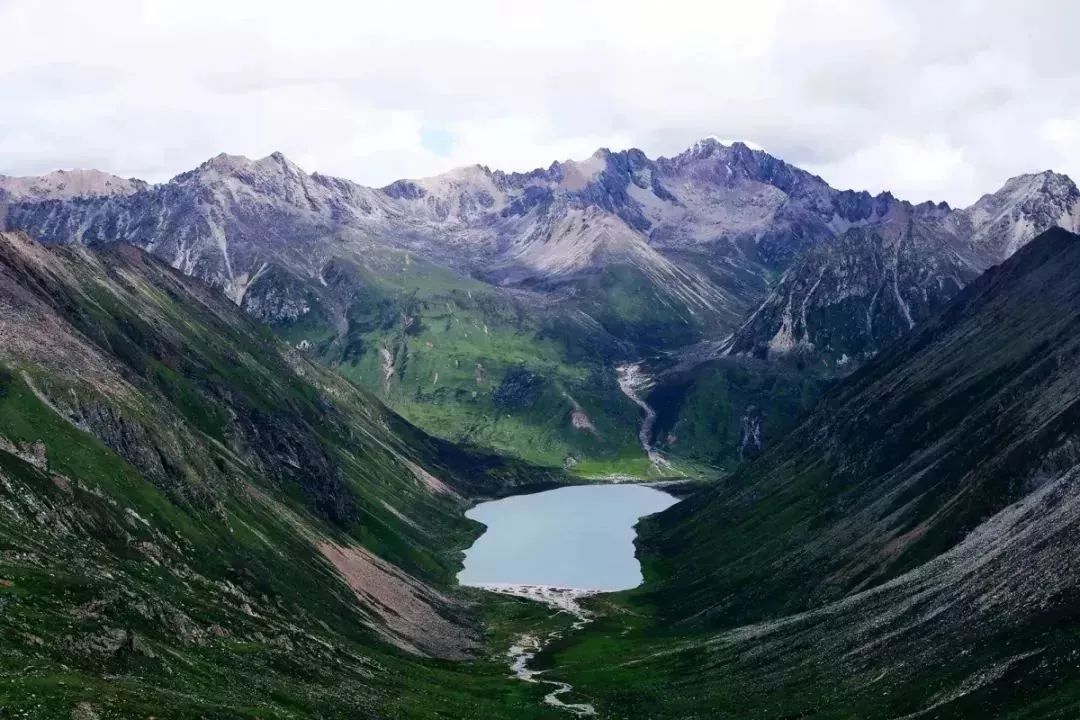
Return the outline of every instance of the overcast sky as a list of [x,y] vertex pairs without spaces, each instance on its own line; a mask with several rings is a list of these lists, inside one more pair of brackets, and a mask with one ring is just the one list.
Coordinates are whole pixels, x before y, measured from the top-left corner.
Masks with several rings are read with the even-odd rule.
[[674,154],[705,135],[756,142],[775,155],[818,173],[836,187],[892,191],[901,198],[967,204],[1015,174],[1051,168],[1080,178],[1080,54],[1075,49],[1080,3],[1067,1],[907,0],[693,2],[420,0],[389,2],[230,0],[170,2],[0,0],[0,174],[36,174],[57,168],[90,167],[161,181],[222,151],[259,157],[279,149],[305,168],[377,185],[473,163],[514,171],[587,156],[599,147],[640,147],[652,156]]

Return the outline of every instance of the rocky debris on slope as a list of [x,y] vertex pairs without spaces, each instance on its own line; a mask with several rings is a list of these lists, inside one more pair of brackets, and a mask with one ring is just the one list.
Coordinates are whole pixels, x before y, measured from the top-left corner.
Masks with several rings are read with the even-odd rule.
[[464,659],[472,656],[478,645],[477,639],[460,617],[456,619],[446,617],[455,613],[455,604],[450,598],[358,546],[342,546],[326,541],[318,543],[318,550],[338,572],[360,601],[359,606],[372,616],[368,622],[373,629],[397,646],[414,653],[450,659]]
[[653,429],[657,416],[656,411],[640,396],[652,387],[652,379],[642,371],[641,363],[629,363],[615,368],[620,390],[633,402],[641,408],[643,415],[639,431],[639,441],[651,463],[658,470],[670,469],[670,463],[653,447]]
[[100,716],[96,710],[94,705],[85,701],[80,701],[73,706],[71,713],[71,720],[98,720]]
[[755,456],[760,453],[763,448],[762,419],[756,407],[750,406],[741,419],[741,427],[738,451],[740,459],[747,459]]
[[33,466],[43,470],[47,469],[48,463],[47,450],[44,444],[39,440],[32,442],[13,442],[0,435],[0,451],[6,452]]

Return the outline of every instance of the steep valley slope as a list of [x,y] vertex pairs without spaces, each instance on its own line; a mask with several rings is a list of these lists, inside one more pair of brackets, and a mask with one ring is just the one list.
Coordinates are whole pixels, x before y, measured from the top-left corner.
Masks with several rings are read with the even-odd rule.
[[461,551],[479,529],[462,515],[471,497],[498,495],[517,485],[558,480],[541,470],[460,449],[413,428],[366,393],[281,343],[209,285],[181,274],[137,248],[118,244],[94,251],[81,247],[44,247],[23,234],[0,235],[0,707],[5,715],[39,718],[431,717],[435,706],[452,717],[490,716],[493,709],[530,717],[538,698],[504,679],[505,667],[483,659],[484,635],[475,599],[453,586]]
[[650,707],[649,717],[1068,718],[1080,711],[1077,561],[1080,538],[1080,332],[1080,237],[1055,228],[973,281],[938,313],[829,391],[801,425],[732,476],[643,523],[640,548],[647,571],[647,585],[599,608],[605,617],[552,652],[546,660],[610,717],[633,716],[637,708]]

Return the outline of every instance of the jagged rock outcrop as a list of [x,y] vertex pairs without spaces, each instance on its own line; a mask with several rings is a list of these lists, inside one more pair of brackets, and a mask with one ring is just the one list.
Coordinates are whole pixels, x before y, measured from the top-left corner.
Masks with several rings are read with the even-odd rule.
[[[899,328],[908,327],[986,267],[1007,257],[1037,233],[1055,224],[1074,229],[1080,217],[1080,193],[1069,178],[1049,172],[1013,178],[1000,190],[959,211],[930,203],[913,206],[890,195],[834,190],[823,180],[755,148],[705,139],[677,156],[652,160],[639,150],[600,150],[586,160],[560,162],[523,174],[470,166],[430,178],[398,181],[379,190],[300,169],[278,152],[260,160],[222,154],[162,185],[150,186],[86,171],[62,193],[56,175],[20,181],[21,192],[11,194],[5,224],[52,243],[128,242],[146,248],[179,269],[220,287],[238,304],[262,282],[263,293],[245,306],[262,318],[296,319],[313,309],[305,292],[319,296],[327,265],[343,254],[364,253],[374,246],[407,251],[494,283],[550,290],[574,284],[574,278],[610,267],[630,267],[686,315],[714,317],[714,329],[732,328],[763,298],[765,303],[737,335],[732,350],[745,353],[764,345],[776,353],[814,346],[834,361],[874,351]],[[833,340],[850,334],[859,315],[866,316],[861,339]],[[788,270],[768,297],[768,272]]]
[[898,202],[890,196],[834,190],[821,179],[740,142],[729,146],[709,139],[672,158],[649,159],[639,150],[616,152],[603,149],[584,161],[566,161],[526,173],[505,173],[474,165],[431,178],[399,181],[381,189],[366,188],[342,179],[305,173],[279,153],[257,161],[223,154],[161,185],[94,198],[25,197],[11,204],[6,223],[51,243],[129,242],[148,249],[175,267],[219,286],[238,304],[269,268],[281,267],[306,279],[319,278],[322,267],[343,245],[355,249],[373,243],[407,250],[501,285],[557,285],[574,276],[614,264],[634,267],[675,302],[698,314],[718,313],[733,323],[750,298],[764,292],[764,269],[784,267],[799,251],[852,226],[874,222]]
[[1050,171],[1012,178],[996,193],[986,195],[970,207],[956,210],[928,204],[894,206],[879,223],[847,230],[835,240],[820,244],[797,259],[784,273],[765,300],[732,337],[727,352],[765,356],[801,355],[838,370],[850,369],[877,352],[942,307],[958,291],[987,268],[1007,258],[1042,231],[1056,226],[1071,230],[1080,229],[1080,192],[1070,178]]

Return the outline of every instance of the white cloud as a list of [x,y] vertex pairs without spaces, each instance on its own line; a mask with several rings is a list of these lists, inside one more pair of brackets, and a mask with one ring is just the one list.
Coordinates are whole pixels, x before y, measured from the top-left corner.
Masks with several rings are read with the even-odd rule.
[[865,189],[875,193],[887,190],[902,198],[921,198],[926,188],[954,187],[966,198],[992,188],[981,186],[971,164],[967,160],[963,149],[951,146],[941,135],[918,138],[885,135],[874,144],[823,166],[811,166],[807,168],[827,178],[837,187]]
[[[839,1],[654,2],[557,0],[524,4],[489,0],[382,2],[249,0],[172,2],[0,0],[5,47],[0,56],[0,91],[6,102],[0,121],[0,173],[37,173],[58,167],[89,166],[160,181],[222,151],[260,156],[279,149],[305,167],[379,185],[400,177],[431,175],[470,162],[517,171],[591,153],[597,147],[639,146],[652,155],[674,153],[706,134],[754,140],[782,158],[813,169],[838,186],[893,190],[900,197],[967,203],[1013,174],[1050,167],[1080,175],[1080,146],[1070,128],[1080,123],[1080,67],[1070,50],[1080,5],[1064,0],[1028,2],[847,0]],[[454,139],[450,145],[430,148],[433,131]]]

